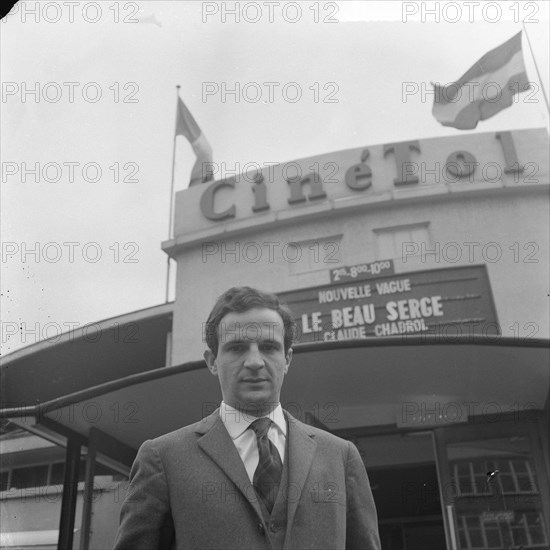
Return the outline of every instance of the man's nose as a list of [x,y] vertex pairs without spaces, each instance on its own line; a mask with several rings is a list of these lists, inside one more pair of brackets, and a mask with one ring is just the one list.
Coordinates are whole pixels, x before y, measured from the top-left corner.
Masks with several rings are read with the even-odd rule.
[[251,344],[249,347],[248,352],[246,356],[244,366],[251,368],[261,368],[265,364],[257,344]]

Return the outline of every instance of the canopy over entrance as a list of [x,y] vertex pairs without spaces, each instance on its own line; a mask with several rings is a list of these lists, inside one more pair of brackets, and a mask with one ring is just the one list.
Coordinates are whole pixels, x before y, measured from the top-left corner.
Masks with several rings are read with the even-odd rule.
[[[408,429],[422,428],[439,423],[464,422],[478,415],[501,415],[522,409],[543,410],[549,395],[550,381],[549,343],[545,340],[519,340],[515,338],[470,336],[445,341],[427,336],[408,336],[295,345],[293,361],[285,380],[281,397],[282,405],[300,420],[309,419],[332,430],[371,426],[390,426]],[[54,441],[56,434],[80,436],[84,442],[94,428],[135,451],[143,441],[197,421],[209,414],[220,404],[221,396],[218,382],[201,360],[138,374],[90,388],[31,407],[4,409],[1,415]]]

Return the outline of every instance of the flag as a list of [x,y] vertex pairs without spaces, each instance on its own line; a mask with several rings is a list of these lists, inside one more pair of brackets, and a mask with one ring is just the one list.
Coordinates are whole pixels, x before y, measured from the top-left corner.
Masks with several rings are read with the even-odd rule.
[[441,86],[432,83],[435,92],[432,114],[442,125],[464,130],[476,128],[479,121],[490,118],[502,110],[512,105],[514,94],[529,90],[529,84],[524,63],[521,43],[522,35],[521,31],[506,42],[485,54],[457,81],[446,86]]
[[197,158],[191,173],[189,186],[200,184],[213,179],[211,167],[204,164],[212,162],[212,150],[209,144],[197,123],[179,96],[178,101],[176,125],[175,136],[182,135],[190,142]]

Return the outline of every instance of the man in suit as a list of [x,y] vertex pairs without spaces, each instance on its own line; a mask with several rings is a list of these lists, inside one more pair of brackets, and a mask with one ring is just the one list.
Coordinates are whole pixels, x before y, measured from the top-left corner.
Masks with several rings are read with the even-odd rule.
[[115,546],[116,550],[150,550],[159,548],[248,550],[273,549],[380,550],[376,511],[365,467],[354,444],[302,423],[283,410],[279,401],[282,384],[292,359],[292,338],[295,327],[290,312],[272,295],[247,287],[234,287],[225,292],[217,301],[206,323],[206,341],[209,348],[204,355],[208,368],[219,380],[223,401],[216,411],[199,422],[142,444],[132,467],[128,495],[121,511],[121,523]]

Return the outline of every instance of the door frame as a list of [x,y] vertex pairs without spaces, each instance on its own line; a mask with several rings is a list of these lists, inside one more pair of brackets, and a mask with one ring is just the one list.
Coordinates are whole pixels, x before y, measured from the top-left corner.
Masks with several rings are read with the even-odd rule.
[[540,437],[539,425],[540,421],[538,411],[531,411],[521,417],[524,421],[518,421],[518,415],[503,421],[498,419],[482,418],[476,421],[454,426],[434,428],[434,440],[440,490],[440,497],[442,505],[448,550],[458,550],[460,547],[458,535],[458,527],[454,499],[450,497],[446,487],[452,487],[454,482],[449,465],[447,454],[447,444],[466,441],[484,440],[527,435],[535,471],[541,504],[541,508],[547,539],[550,540],[550,527],[546,518],[550,518],[550,490],[547,472],[545,467],[544,450]]

